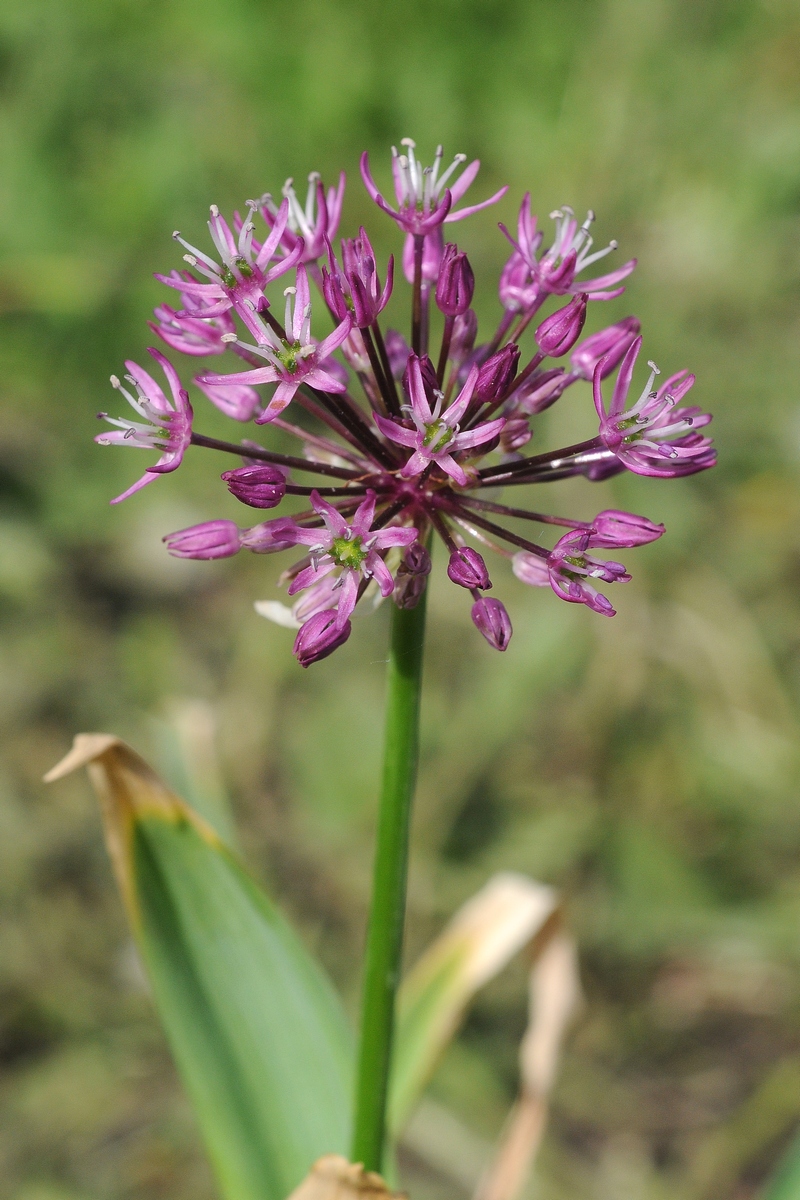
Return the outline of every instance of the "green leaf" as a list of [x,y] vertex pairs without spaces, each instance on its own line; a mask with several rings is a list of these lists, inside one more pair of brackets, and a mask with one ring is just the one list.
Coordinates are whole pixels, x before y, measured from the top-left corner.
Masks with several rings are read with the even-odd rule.
[[284,1200],[322,1154],[346,1152],[349,1142],[352,1059],[351,1034],[333,988],[278,912],[210,826],[167,788],[143,760],[118,739],[105,735],[78,735],[72,752],[47,777],[50,781],[86,764],[101,801],[109,849],[138,943],[152,983],[156,1003],[186,1088],[191,1096],[225,1200]]

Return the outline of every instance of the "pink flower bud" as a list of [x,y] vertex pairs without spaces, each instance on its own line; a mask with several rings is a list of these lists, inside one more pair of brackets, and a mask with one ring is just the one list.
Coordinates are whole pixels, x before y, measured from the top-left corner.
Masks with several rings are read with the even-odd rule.
[[251,528],[240,531],[240,542],[243,547],[257,553],[267,553],[278,552],[291,547],[297,544],[296,531],[297,527],[294,521],[288,517],[283,517],[264,522]]
[[635,316],[630,316],[586,338],[573,352],[570,359],[573,371],[585,379],[591,381],[597,364],[603,360],[600,376],[603,380],[615,369],[636,338],[641,328],[639,320]]
[[475,343],[478,325],[477,316],[471,308],[455,318],[450,349],[450,360],[459,367],[471,353]]
[[402,334],[396,330],[389,328],[385,336],[385,345],[389,362],[394,378],[399,381],[405,372],[411,350],[410,346]]
[[226,520],[217,520],[199,524],[165,536],[162,540],[166,543],[169,553],[175,557],[193,559],[208,560],[228,557],[236,554],[241,546],[239,529],[234,522]]
[[507,419],[504,427],[500,435],[500,446],[505,454],[514,454],[530,441],[532,437],[528,416],[518,415]]
[[535,339],[542,353],[550,357],[558,358],[568,353],[578,339],[585,323],[588,295],[580,292],[564,307],[545,319],[536,330]]
[[473,272],[465,253],[459,252],[454,244],[446,244],[441,263],[435,293],[437,306],[445,316],[453,317],[461,315],[469,309],[474,292],[475,281]]
[[295,640],[293,651],[301,666],[305,668],[331,654],[349,638],[352,629],[350,619],[340,624],[335,610],[327,610],[316,613],[303,624]]
[[452,582],[467,589],[490,589],[492,585],[485,562],[480,553],[469,547],[463,547],[453,551],[450,556],[447,573]]
[[393,599],[398,608],[409,609],[416,607],[426,587],[427,577],[431,570],[431,558],[427,549],[420,542],[415,542],[406,549],[404,556],[396,572]]
[[547,559],[525,551],[520,551],[513,556],[512,563],[512,570],[515,576],[527,585],[541,587],[550,586],[550,577]]
[[502,602],[493,598],[481,597],[472,605],[471,616],[474,624],[492,647],[500,651],[505,651],[512,635],[512,626],[507,612]]
[[519,348],[515,343],[509,343],[499,351],[487,359],[480,368],[473,396],[482,403],[490,402],[500,397],[506,392],[516,373],[520,353]]
[[515,411],[526,413],[531,417],[538,413],[543,412],[561,396],[571,380],[562,367],[553,367],[548,371],[535,371],[509,395],[509,403],[514,405]]
[[659,538],[665,531],[664,524],[656,524],[644,517],[618,510],[604,510],[592,521],[593,529],[589,543],[590,547],[623,548],[647,544]]
[[276,466],[262,464],[255,466],[246,466],[222,473],[221,477],[228,485],[229,490],[237,499],[254,508],[268,509],[277,506],[284,497],[286,490],[286,482],[283,472]]

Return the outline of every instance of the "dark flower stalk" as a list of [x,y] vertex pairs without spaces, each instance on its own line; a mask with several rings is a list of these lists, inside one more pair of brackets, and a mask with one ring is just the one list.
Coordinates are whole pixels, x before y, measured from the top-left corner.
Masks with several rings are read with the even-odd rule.
[[[405,235],[400,262],[411,291],[408,337],[379,325],[395,285],[393,257],[380,264],[365,230],[333,247],[343,211],[344,176],[328,191],[313,173],[304,206],[287,180],[279,205],[266,193],[230,225],[213,206],[208,226],[214,250],[210,255],[175,235],[186,249],[185,266],[157,277],[180,294],[181,309],[159,304],[150,327],[167,347],[192,359],[234,357],[238,370],[202,373],[193,381],[211,404],[237,422],[271,427],[297,443],[297,454],[245,440],[224,441],[196,432],[189,394],[171,363],[157,349],[150,352],[165,374],[169,392],[135,362],[126,363],[128,384],[111,381],[134,410],[134,419],[101,415],[114,428],[95,440],[159,451],[159,458],[113,504],[178,467],[191,446],[239,457],[240,465],[222,472],[222,483],[248,509],[278,510],[292,496],[308,496],[310,508],[243,528],[224,518],[170,534],[164,540],[173,556],[211,560],[247,551],[264,555],[302,547],[301,557],[281,575],[292,605],[259,601],[258,612],[295,631],[294,654],[303,668],[330,656],[351,638],[354,614],[380,600],[393,599],[385,769],[365,982],[354,1155],[370,1169],[381,1169],[395,992],[402,939],[408,823],[415,771],[426,588],[435,537],[447,547],[447,575],[488,645],[502,653],[513,638],[511,620],[493,585],[483,551],[488,548],[509,561],[516,578],[609,617],[615,610],[596,585],[628,582],[625,566],[594,552],[636,547],[661,537],[665,527],[644,517],[611,509],[583,521],[501,502],[499,489],[581,476],[592,483],[625,471],[660,478],[681,477],[713,466],[716,452],[704,431],[711,417],[685,402],[695,376],[679,370],[659,386],[654,363],[641,393],[630,392],[643,338],[633,315],[581,339],[590,305],[620,296],[635,259],[598,278],[585,274],[617,246],[593,250],[591,212],[581,225],[567,206],[552,214],[556,230],[548,248],[527,194],[520,205],[515,238],[500,225],[512,248],[497,285],[501,314],[495,331],[478,344],[474,273],[464,250],[444,240],[444,227],[497,203],[506,189],[466,207],[461,204],[480,167],[459,154],[445,170],[440,146],[430,167],[422,166],[409,138],[391,155],[395,204],[386,201],[363,154],[360,172],[370,197]],[[537,417],[578,381],[590,382],[598,433],[578,444],[525,456],[521,451],[535,436]],[[319,333],[312,282],[334,321],[333,332]],[[427,351],[439,310],[442,337],[433,360]],[[292,270],[293,282],[276,295],[271,289]],[[550,525],[564,530],[557,540],[545,538]],[[552,296],[556,310],[541,314]]]

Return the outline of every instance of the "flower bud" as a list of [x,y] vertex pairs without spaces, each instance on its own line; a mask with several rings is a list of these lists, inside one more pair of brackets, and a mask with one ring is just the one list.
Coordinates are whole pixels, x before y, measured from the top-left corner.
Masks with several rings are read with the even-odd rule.
[[513,556],[512,563],[512,571],[516,577],[529,586],[550,586],[550,578],[547,559],[525,551],[520,551]]
[[509,343],[501,350],[489,357],[480,368],[474,393],[474,397],[482,403],[490,402],[499,398],[506,392],[516,373],[520,353],[519,348],[515,343]]
[[[419,367],[423,385],[431,408],[435,407],[437,395],[441,391],[434,366],[429,356],[425,354],[419,357]],[[409,373],[409,365],[407,365],[402,378],[402,386],[407,396],[412,396]]]
[[241,547],[240,532],[235,522],[224,520],[215,520],[196,525],[167,535],[162,539],[165,543],[170,554],[180,558],[207,560],[229,557],[236,554]]
[[321,267],[323,296],[330,311],[338,322],[344,321],[350,312],[347,297],[344,290],[341,277],[331,253],[331,272],[329,273],[325,266]]
[[210,384],[199,376],[194,378],[193,382],[219,410],[232,419],[244,422],[249,422],[261,406],[261,397],[255,388],[246,384]]
[[493,598],[481,597],[472,605],[471,616],[474,624],[492,647],[500,651],[505,651],[512,635],[512,626],[507,612],[502,602]]
[[461,315],[469,309],[474,292],[475,281],[473,272],[465,253],[459,252],[454,244],[446,244],[439,272],[435,293],[437,306],[445,316],[452,317]]
[[230,492],[243,503],[255,508],[268,509],[277,506],[284,497],[286,490],[286,480],[280,469],[271,465],[263,464],[255,466],[246,466],[222,473],[221,477],[228,485]]
[[528,417],[523,415],[509,417],[500,435],[500,445],[504,453],[512,454],[518,451],[531,440],[532,436]]
[[395,576],[394,601],[398,608],[409,609],[416,607],[425,589],[428,575],[432,566],[429,551],[419,542],[415,542],[407,548]]
[[620,362],[636,338],[641,328],[639,320],[633,315],[586,338],[573,352],[570,359],[573,371],[586,380],[591,381],[597,364],[603,360],[599,379],[605,379]]
[[477,316],[471,308],[455,318],[450,348],[450,359],[456,366],[460,366],[471,353],[475,343],[478,325]]
[[385,287],[381,290],[374,253],[366,232],[362,226],[358,238],[343,240],[342,245],[343,271],[350,290],[354,320],[357,328],[366,328],[372,324],[388,302],[392,291],[394,259],[390,257],[387,266],[387,278]]
[[396,330],[389,328],[385,336],[385,345],[393,377],[400,382],[406,369],[411,349],[403,335]]
[[484,559],[477,551],[469,547],[461,547],[451,553],[447,570],[447,574],[451,581],[458,585],[468,589],[488,589],[492,587]]
[[562,368],[553,368],[545,371],[536,371],[524,381],[511,395],[509,399],[516,411],[534,415],[544,411],[559,399],[571,381]]
[[624,548],[647,544],[659,538],[665,531],[664,524],[656,524],[641,516],[618,510],[603,510],[592,522],[593,530],[589,543],[591,547]]
[[243,547],[257,553],[267,553],[278,552],[298,544],[295,534],[296,526],[292,518],[284,517],[264,522],[248,529],[240,531],[240,542]]
[[585,323],[588,295],[580,292],[564,307],[545,319],[538,327],[535,334],[536,341],[542,353],[550,357],[558,358],[568,353],[578,339]]
[[331,654],[349,638],[352,628],[349,618],[342,626],[338,621],[338,613],[334,610],[319,611],[312,616],[302,625],[295,640],[293,651],[301,666],[305,668]]

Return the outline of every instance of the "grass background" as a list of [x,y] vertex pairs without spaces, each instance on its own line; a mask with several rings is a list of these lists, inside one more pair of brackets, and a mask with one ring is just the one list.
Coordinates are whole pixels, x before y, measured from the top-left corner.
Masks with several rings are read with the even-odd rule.
[[[79,729],[113,729],[156,758],[165,726],[197,699],[217,724],[220,760],[249,862],[292,914],[353,1005],[369,878],[387,614],[365,621],[336,656],[304,674],[290,656],[290,636],[254,616],[252,599],[275,595],[273,559],[181,564],[165,556],[159,537],[186,524],[236,511],[215,481],[216,460],[193,452],[182,469],[115,510],[106,501],[134,479],[138,458],[94,446],[96,410],[112,406],[107,376],[149,344],[144,320],[163,294],[151,274],[177,264],[172,228],[198,241],[210,200],[227,210],[293,176],[349,170],[344,233],[368,217],[383,253],[397,248],[392,227],[369,207],[355,172],[363,147],[385,180],[389,144],[410,133],[428,157],[435,143],[482,158],[481,194],[509,182],[509,198],[457,230],[477,269],[484,321],[495,319],[494,279],[505,255],[495,220],[511,221],[526,188],[542,216],[563,202],[598,211],[597,233],[641,260],[624,298],[592,311],[593,328],[633,310],[643,318],[647,353],[668,370],[696,370],[696,401],[714,412],[720,467],[687,481],[620,479],[599,487],[555,485],[552,503],[584,517],[613,502],[667,522],[667,538],[626,558],[635,580],[614,597],[620,614],[610,622],[494,573],[517,630],[504,657],[483,646],[455,589],[434,585],[409,927],[411,957],[494,869],[517,868],[564,889],[580,944],[586,1008],[568,1048],[534,1195],[617,1200],[754,1196],[800,1121],[800,600],[800,407],[800,14],[792,0],[387,0],[371,6],[352,0],[33,1],[0,9],[0,310],[0,466],[0,723],[0,1196],[5,1200],[206,1200],[215,1190],[130,946],[87,783],[80,778],[45,791],[38,781]],[[498,1131],[515,1085],[515,1049],[525,1021],[521,967],[486,991],[434,1082],[433,1094],[475,1148]],[[587,388],[556,406],[541,445],[581,436],[592,418]],[[405,1167],[415,1197],[462,1197],[459,1184],[410,1152]],[[202,406],[202,428],[218,433],[226,423]]]

